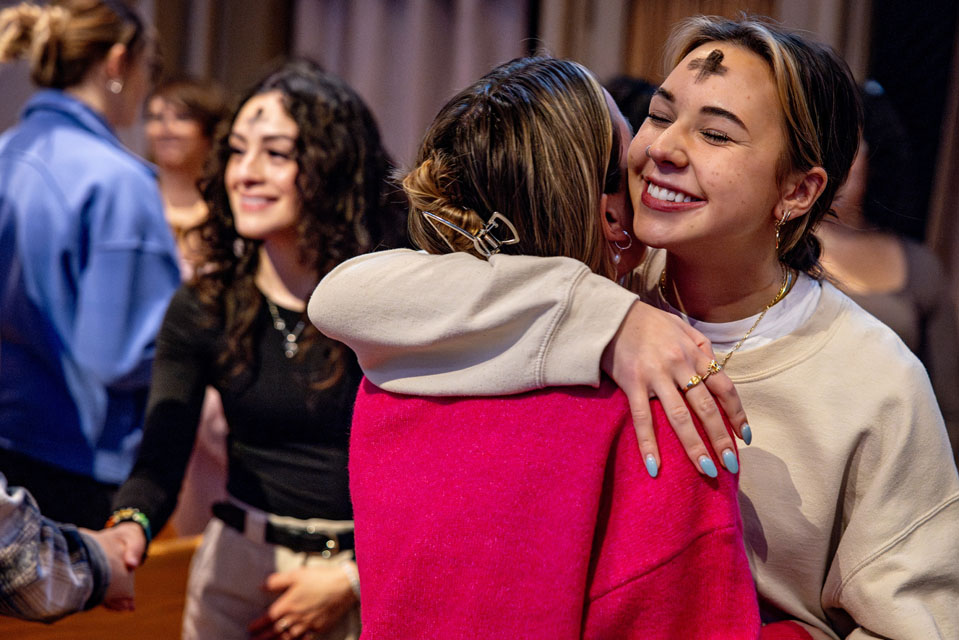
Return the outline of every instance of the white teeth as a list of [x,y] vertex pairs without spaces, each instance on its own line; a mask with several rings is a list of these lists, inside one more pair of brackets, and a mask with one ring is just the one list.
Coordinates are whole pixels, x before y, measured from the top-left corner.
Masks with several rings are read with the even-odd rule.
[[686,203],[690,202],[693,200],[691,196],[678,192],[673,191],[656,185],[652,183],[648,183],[648,192],[653,198],[669,202]]
[[262,205],[267,203],[269,199],[262,197],[243,196],[242,200],[245,204],[252,205]]

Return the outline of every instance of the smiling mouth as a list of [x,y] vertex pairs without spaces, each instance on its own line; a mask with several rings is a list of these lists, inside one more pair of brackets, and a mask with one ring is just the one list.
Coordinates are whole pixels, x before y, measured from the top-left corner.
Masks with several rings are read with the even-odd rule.
[[274,202],[272,198],[257,196],[250,196],[246,195],[240,197],[239,202],[240,206],[245,210],[254,211],[262,209]]
[[667,212],[680,212],[699,208],[705,205],[706,200],[691,195],[683,192],[674,190],[654,184],[649,179],[644,177],[647,186],[643,190],[641,196],[641,203],[651,210]]
[[703,200],[679,191],[675,191],[656,185],[651,182],[647,181],[648,185],[646,191],[653,199],[665,202],[682,203],[699,202]]

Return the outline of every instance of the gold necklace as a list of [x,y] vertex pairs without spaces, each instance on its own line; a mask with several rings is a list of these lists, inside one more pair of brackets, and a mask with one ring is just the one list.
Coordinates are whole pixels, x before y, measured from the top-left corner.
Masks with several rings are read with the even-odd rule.
[[[762,310],[756,320],[743,336],[723,358],[719,366],[719,370],[724,369],[729,360],[732,356],[743,344],[756,328],[770,308],[782,300],[791,288],[793,281],[792,270],[783,265],[783,280],[780,288],[776,295]],[[670,305],[666,297],[666,279],[667,271],[664,266],[660,277],[658,289],[659,294],[663,302],[668,305]],[[681,305],[677,291],[677,303]]]

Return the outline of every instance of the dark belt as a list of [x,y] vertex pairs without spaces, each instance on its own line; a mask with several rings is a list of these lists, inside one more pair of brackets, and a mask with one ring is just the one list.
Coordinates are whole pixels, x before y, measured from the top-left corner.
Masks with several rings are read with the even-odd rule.
[[[265,525],[264,538],[265,542],[286,547],[296,552],[321,553],[326,558],[341,551],[354,549],[354,537],[353,530],[331,535],[316,531],[311,531],[308,527],[297,528],[280,525],[267,521]],[[245,530],[247,512],[242,508],[230,502],[217,502],[212,507],[213,515],[242,534]]]

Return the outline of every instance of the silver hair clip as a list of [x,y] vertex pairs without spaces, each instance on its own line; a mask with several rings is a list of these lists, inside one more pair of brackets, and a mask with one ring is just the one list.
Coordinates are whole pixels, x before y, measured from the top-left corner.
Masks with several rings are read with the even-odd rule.
[[[478,234],[474,235],[468,231],[437,215],[427,211],[421,211],[422,214],[453,251],[457,250],[436,227],[436,221],[471,240],[476,250],[487,259],[499,252],[502,246],[519,243],[518,232],[508,219],[498,212],[494,213]],[[512,236],[505,239],[501,239],[493,235],[493,231],[499,228],[501,222],[507,228]]]

